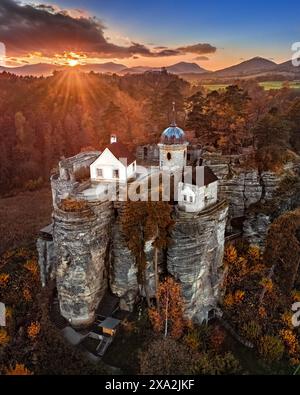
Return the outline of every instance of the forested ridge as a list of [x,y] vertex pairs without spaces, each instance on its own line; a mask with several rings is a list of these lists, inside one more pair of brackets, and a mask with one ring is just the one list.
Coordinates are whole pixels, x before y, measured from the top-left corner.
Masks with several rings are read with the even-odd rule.
[[110,133],[116,133],[121,141],[133,149],[137,144],[156,142],[162,131],[168,124],[172,101],[176,103],[178,125],[195,132],[199,144],[208,144],[229,153],[237,151],[240,147],[254,145],[257,151],[257,159],[266,166],[273,167],[286,160],[287,152],[293,151],[299,152],[300,146],[299,139],[300,97],[298,92],[287,87],[276,91],[265,91],[254,82],[248,81],[238,82],[223,91],[206,92],[201,86],[193,86],[176,76],[165,72],[147,73],[140,75],[129,75],[121,77],[116,75],[84,74],[73,71],[56,73],[49,78],[20,77],[7,73],[0,74],[0,156],[0,190],[2,194],[10,189],[27,187],[47,181],[51,172],[61,157],[68,157],[88,148],[101,149],[108,143]]

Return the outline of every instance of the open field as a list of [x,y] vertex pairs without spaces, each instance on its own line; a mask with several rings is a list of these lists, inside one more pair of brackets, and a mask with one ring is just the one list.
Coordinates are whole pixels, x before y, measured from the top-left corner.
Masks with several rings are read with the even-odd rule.
[[[265,90],[275,89],[279,89],[282,88],[283,84],[285,84],[285,82],[283,81],[267,81],[259,83],[259,85],[263,86]],[[300,89],[300,82],[296,81],[291,81],[289,84],[290,87],[294,89]]]
[[[260,82],[259,85],[263,87],[266,90],[277,89],[281,89],[285,83],[285,81],[263,81],[265,82]],[[206,89],[211,90],[217,90],[224,89],[230,84],[221,84],[223,83],[217,84],[218,83],[214,84],[205,84],[203,85]],[[300,82],[296,81],[293,81],[289,83],[290,88],[296,89],[300,89]]]
[[52,203],[51,192],[47,187],[40,190],[32,192],[22,192],[15,196],[0,199],[0,232],[1,236],[0,241],[0,254],[6,251],[6,250],[31,243],[35,240],[39,230],[51,222]]

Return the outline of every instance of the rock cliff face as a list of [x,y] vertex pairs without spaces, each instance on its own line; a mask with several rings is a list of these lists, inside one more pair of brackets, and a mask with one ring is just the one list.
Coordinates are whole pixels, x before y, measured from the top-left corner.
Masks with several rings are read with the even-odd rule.
[[121,232],[119,224],[114,224],[112,231],[112,245],[110,261],[110,285],[112,292],[120,298],[120,304],[123,309],[130,311],[132,310],[137,296],[139,292],[139,287],[137,279],[137,269],[135,263],[135,259],[131,252],[127,247],[123,236]]
[[185,303],[185,313],[191,319],[200,323],[208,318],[208,314],[210,310],[216,307],[220,296],[220,288],[223,278],[223,272],[221,268],[223,263],[224,237],[228,205],[223,201],[202,212],[197,215],[185,213],[178,210],[176,213],[176,224],[172,234],[172,238],[173,242],[168,250],[167,257],[167,266],[168,272],[181,282],[182,292]]
[[[262,199],[254,205],[250,206],[246,213],[245,219],[243,225],[243,233],[250,243],[259,245],[264,248],[264,241],[267,235],[268,228],[275,219],[285,212],[293,210],[300,206],[300,180],[296,166],[291,170],[284,173],[273,190],[272,193],[266,194],[267,198]],[[265,181],[267,185],[269,181]]]
[[[127,247],[118,218],[112,227],[112,239],[110,263],[110,287],[112,292],[120,298],[120,304],[121,308],[128,311],[132,311],[139,294],[145,296],[145,292],[138,282],[138,273],[135,258]],[[154,249],[152,245],[152,240],[145,242],[145,251],[147,264],[146,269],[146,281],[147,291],[150,298],[155,296],[155,278],[153,266]]]
[[[253,206],[259,204],[263,206],[273,201],[283,180],[288,176],[297,174],[299,165],[291,163],[287,164],[282,172],[278,174],[270,171],[266,171],[259,173],[257,169],[246,170],[241,157],[235,156],[213,155],[204,155],[204,159],[203,163],[212,169],[219,179],[219,198],[227,200],[229,204],[228,218],[226,228],[228,232],[237,231],[234,219],[240,219],[239,224],[245,238],[251,243],[263,246],[268,227],[274,219],[274,215],[270,215],[270,213],[264,213],[262,208],[259,213],[252,210]],[[296,205],[295,201],[300,200],[299,191],[293,194],[293,199],[287,198],[273,203],[281,206],[276,208],[279,213],[285,210],[292,210]],[[298,194],[298,198],[294,196]]]
[[59,209],[54,209],[54,244],[57,257],[56,279],[61,313],[74,326],[79,326],[86,325],[93,321],[95,311],[106,290],[108,284],[107,279],[106,266],[110,236],[110,226],[113,213],[111,202],[89,202],[89,207],[79,212],[66,212]]
[[56,259],[57,259],[53,240],[46,240],[41,237],[39,237],[36,244],[39,258],[39,262],[41,282],[43,287],[46,285],[50,278],[54,278],[55,276]]

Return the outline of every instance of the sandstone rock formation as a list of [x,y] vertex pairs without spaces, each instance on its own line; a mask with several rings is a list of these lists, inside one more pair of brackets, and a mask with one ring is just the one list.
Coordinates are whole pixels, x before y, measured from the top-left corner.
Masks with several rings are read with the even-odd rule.
[[[112,292],[120,298],[120,305],[122,309],[132,311],[139,294],[145,296],[145,292],[142,286],[138,282],[138,272],[134,257],[127,247],[118,218],[113,226],[112,233],[111,258],[110,263],[110,287]],[[145,274],[147,291],[150,298],[155,296],[155,276],[153,266],[154,249],[152,245],[153,240],[145,242],[145,251],[147,264]]]
[[[243,236],[251,243],[263,246],[268,227],[277,215],[283,211],[292,209],[297,205],[295,201],[300,200],[299,192],[292,193],[293,198],[287,197],[273,204],[281,206],[273,210],[279,213],[277,214],[264,213],[263,206],[273,201],[282,182],[285,178],[299,173],[299,165],[296,163],[289,162],[280,173],[276,173],[269,171],[260,172],[256,169],[248,169],[243,162],[243,157],[239,156],[230,156],[215,154],[205,154],[203,164],[208,165],[212,169],[219,179],[219,198],[227,200],[229,204],[228,218],[226,228],[228,232],[232,232],[236,231],[234,220],[239,219],[242,226],[239,230],[243,231]],[[251,209],[257,204],[261,204],[261,209],[256,212]]]
[[222,266],[223,262],[224,236],[228,206],[224,200],[211,208],[201,212],[198,215],[185,213],[178,210],[176,213],[176,224],[172,234],[172,243],[168,249],[167,258],[167,270],[180,282],[182,289],[182,293],[185,303],[185,313],[191,319],[200,323],[204,320],[208,320],[208,312],[217,306],[220,296],[223,273]]
[[87,325],[94,320],[95,311],[107,288],[107,270],[106,266],[110,236],[110,226],[113,213],[111,202],[89,202],[88,208],[78,212],[66,212],[59,209],[54,209],[54,243],[57,257],[56,280],[61,313],[73,326]]
[[[285,210],[290,210],[300,205],[300,188],[296,181],[283,187],[284,197],[280,197],[282,183],[288,176],[297,179],[297,164],[288,164],[282,173],[260,172],[246,167],[241,156],[227,156],[216,154],[206,154],[203,158],[203,164],[210,166],[219,179],[219,203],[197,214],[189,214],[178,210],[176,204],[174,213],[175,225],[172,235],[173,243],[169,246],[165,262],[161,253],[159,264],[160,270],[171,274],[181,283],[187,316],[195,321],[200,322],[207,319],[209,311],[217,306],[221,290],[220,286],[223,278],[222,267],[225,226],[229,232],[238,230],[234,220],[239,219],[240,229],[249,242],[263,246],[265,236],[270,223]],[[46,284],[49,278],[55,276],[62,315],[74,326],[87,325],[93,321],[96,308],[107,289],[120,298],[121,309],[132,311],[139,294],[145,295],[145,291],[138,282],[137,269],[134,258],[126,245],[119,221],[119,217],[122,210],[122,203],[99,201],[91,193],[86,201],[86,207],[74,212],[67,212],[60,209],[61,199],[83,199],[82,190],[92,186],[77,182],[75,175],[79,168],[75,157],[61,163],[59,174],[53,176],[51,180],[53,195],[53,228],[42,231],[37,242],[42,284]],[[146,243],[145,249],[147,262],[146,277],[147,291],[151,298],[155,295],[155,282],[153,266],[154,249],[151,240]],[[80,154],[80,165],[87,166],[98,153]]]
[[41,230],[39,234],[39,238],[37,240],[37,249],[39,260],[41,282],[43,287],[47,284],[49,280],[55,278],[55,274],[57,259],[55,248],[53,240],[53,224],[51,224]]

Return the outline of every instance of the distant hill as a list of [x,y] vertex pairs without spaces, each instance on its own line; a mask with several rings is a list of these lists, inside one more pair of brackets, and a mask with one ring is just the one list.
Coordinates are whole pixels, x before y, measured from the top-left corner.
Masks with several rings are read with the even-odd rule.
[[227,81],[235,79],[250,78],[260,78],[267,77],[267,79],[274,77],[275,79],[288,77],[296,77],[297,72],[300,73],[300,67],[296,68],[291,64],[291,60],[282,64],[278,64],[270,60],[260,57],[254,57],[254,58],[247,60],[235,65],[209,73],[193,74],[187,73],[181,76],[185,79],[191,82],[210,81]]
[[28,76],[30,75],[35,76],[42,76],[40,75],[48,76],[54,73],[52,72],[56,70],[61,70],[65,67],[61,66],[55,66],[57,65],[38,63],[40,64],[27,65],[11,68],[13,67],[0,67],[0,72],[6,71],[17,75]]
[[[277,64],[270,60],[260,57],[255,57],[250,59],[229,67],[212,72],[203,68],[196,63],[186,62],[181,62],[165,67],[168,72],[178,75],[189,81],[195,81],[214,80],[219,81],[240,78],[261,78],[265,77],[279,79],[288,77],[290,79],[300,79],[300,67],[294,67],[291,60],[285,62],[281,64]],[[122,64],[111,62],[100,64],[89,64],[76,66],[72,68],[68,66],[61,66],[41,63],[32,65],[26,65],[18,67],[0,67],[0,72],[5,71],[18,75],[29,76],[27,75],[38,76],[51,76],[55,70],[59,71],[64,70],[77,70],[83,72],[108,73],[108,74],[115,73],[120,75],[133,74],[141,74],[147,72],[158,72],[163,69],[159,67],[138,66],[129,68]]]
[[[124,65],[111,62],[100,64],[89,64],[76,66],[71,69],[84,72],[107,73],[130,74],[139,74],[148,71],[159,71],[162,69],[157,67],[154,68],[142,66],[128,68]],[[52,75],[55,70],[69,70],[70,66],[55,66],[57,65],[39,63],[39,64],[21,66],[12,68],[8,67],[0,67],[0,72],[5,71],[18,75],[47,76]],[[197,74],[208,72],[195,63],[181,62],[167,67],[165,68],[170,72],[176,74],[192,73]]]
[[[291,60],[287,61],[276,66],[276,72],[282,72],[298,74],[300,73],[300,66],[296,67],[293,65]],[[300,61],[300,59],[297,60]]]
[[[195,63],[184,62],[181,62],[165,67],[166,70],[171,73],[179,75],[182,74],[200,74],[208,72],[208,70],[206,70]],[[121,74],[138,74],[150,71],[159,71],[163,68],[159,67],[154,67],[139,66],[135,67],[127,68],[121,71]]]
[[129,68],[125,67],[124,69],[120,71],[120,74],[124,75],[127,74],[142,74],[146,72],[153,71],[158,71],[162,69],[160,68],[151,67],[143,66],[135,66]]
[[[51,64],[47,64],[39,63],[40,64],[28,65],[13,68],[9,67],[0,67],[0,72],[6,71],[17,75],[21,75],[26,76],[30,75],[35,76],[48,76],[52,75],[55,70],[59,71],[68,69],[69,71],[70,67],[68,66],[59,66]],[[77,66],[72,68],[72,69],[80,71],[87,72],[93,71],[97,73],[117,73],[127,67],[124,65],[111,62],[101,64],[89,64]]]
[[76,66],[76,69],[80,69],[82,71],[88,72],[92,71],[97,73],[118,73],[126,68],[126,66],[122,64],[118,64],[113,62],[107,62],[109,63],[99,64],[88,64],[80,66]]
[[255,74],[263,72],[270,71],[275,69],[277,65],[276,63],[270,60],[264,58],[258,57],[254,57],[254,58],[244,61],[236,65],[225,68],[214,72],[213,75],[215,77],[239,77],[247,75]]
[[201,67],[196,63],[180,62],[179,63],[166,67],[167,70],[172,73],[177,74],[194,73],[198,74],[207,72],[209,71]]

